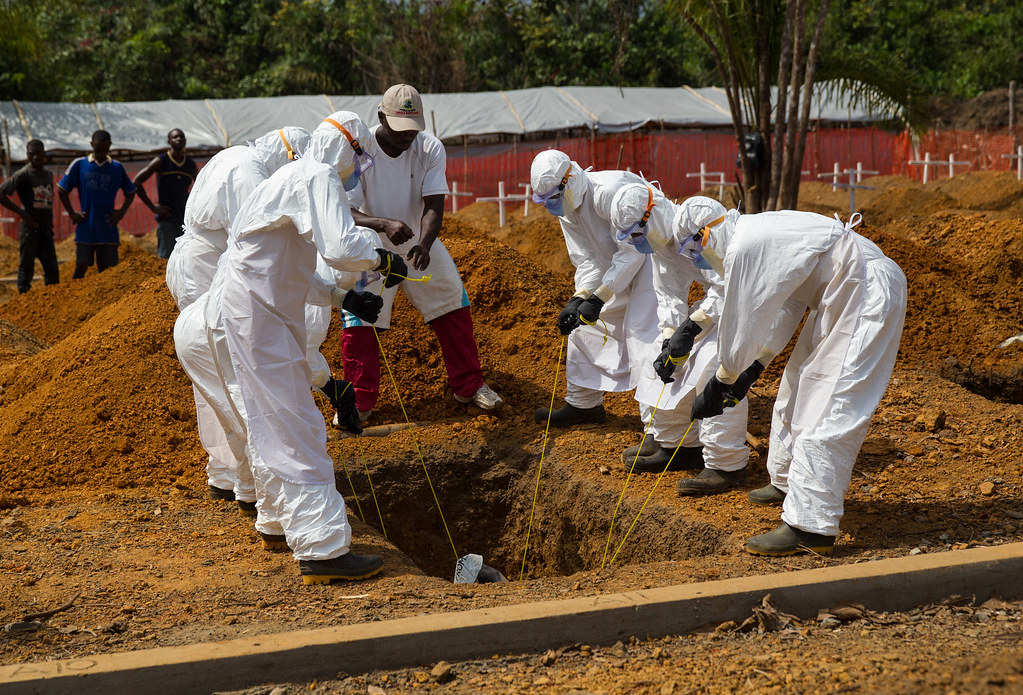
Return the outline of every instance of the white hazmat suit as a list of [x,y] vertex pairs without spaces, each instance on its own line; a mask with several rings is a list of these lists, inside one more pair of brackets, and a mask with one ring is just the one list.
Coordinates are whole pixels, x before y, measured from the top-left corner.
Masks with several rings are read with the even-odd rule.
[[[326,433],[309,387],[311,376],[306,356],[307,344],[305,313],[316,270],[317,252],[334,270],[356,272],[372,270],[379,265],[376,234],[354,225],[336,168],[305,157],[283,168],[258,187],[243,205],[233,225],[234,234],[222,263],[223,284],[219,312],[235,381],[229,395],[238,399],[247,421],[248,444],[261,519],[276,519],[297,560],[326,560],[347,554],[351,538],[343,497],[336,491],[333,463],[326,450]],[[265,527],[258,530],[275,535],[281,531]]]
[[[893,369],[905,317],[907,286],[902,270],[871,241],[853,231],[857,218],[848,224],[810,212],[783,211],[741,216],[734,210],[710,230],[701,254],[724,273],[724,295],[718,329],[719,382],[730,385],[756,359],[762,362],[783,347],[797,327],[807,308],[811,309],[784,372],[773,413],[767,465],[773,486],[786,493],[781,520],[788,526],[810,534],[832,538],[837,536],[852,469],[872,416],[885,391]],[[676,239],[683,243],[698,230],[683,222],[675,229]],[[769,534],[752,539],[746,547],[754,553],[753,543]]]
[[612,198],[620,188],[630,183],[642,183],[643,179],[634,173],[622,171],[585,172],[562,151],[548,150],[538,154],[531,165],[531,185],[536,192],[547,193],[557,188],[567,172],[561,213],[558,218],[570,259],[576,269],[574,277],[575,297],[584,298],[595,295],[605,302],[600,311],[600,320],[593,325],[581,324],[568,335],[565,372],[567,385],[566,403],[578,409],[591,409],[602,405],[604,393],[627,391],[637,387],[646,345],[656,341],[657,330],[649,319],[656,309],[650,259],[627,244],[616,242],[611,221]]
[[[675,369],[672,382],[665,384],[651,366],[661,350],[661,339],[647,343],[641,357],[642,366],[635,395],[644,420],[651,422],[650,433],[662,447],[703,445],[704,466],[712,470],[735,471],[744,469],[748,462],[749,450],[744,444],[749,404],[745,399],[719,416],[690,425],[690,414],[693,402],[717,367],[717,323],[722,299],[721,278],[715,273],[701,270],[678,254],[679,244],[671,234],[678,207],[670,201],[657,200],[646,225],[645,241],[652,252],[653,284],[657,298],[657,325],[662,339],[668,339],[690,317],[702,328],[694,343],[689,358]],[[640,186],[627,186],[619,190],[613,202],[612,221],[616,229],[626,229],[642,217],[648,203],[647,183]],[[688,301],[690,287],[694,281],[703,287],[706,296],[696,306],[690,307]]]
[[311,135],[302,128],[286,127],[267,133],[252,144],[228,148],[215,155],[199,172],[186,204],[184,232],[175,245],[166,268],[166,284],[182,314],[175,326],[175,339],[180,361],[192,380],[200,440],[208,455],[207,476],[211,490],[233,490],[237,499],[247,502],[255,501],[255,492],[245,472],[239,487],[239,469],[244,456],[245,438],[242,419],[231,408],[206,342],[201,308],[184,315],[187,309],[209,290],[220,258],[226,249],[232,220],[249,194],[272,173],[306,149]]

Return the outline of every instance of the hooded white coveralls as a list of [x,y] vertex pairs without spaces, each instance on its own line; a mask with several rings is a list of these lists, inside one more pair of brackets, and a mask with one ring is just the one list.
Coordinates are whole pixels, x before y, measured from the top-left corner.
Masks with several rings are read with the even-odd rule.
[[[624,242],[617,242],[611,223],[611,203],[616,191],[629,183],[646,183],[637,174],[621,171],[579,172],[575,174],[586,179],[586,188],[581,201],[570,211],[567,204],[559,220],[570,259],[576,269],[574,280],[576,295],[590,295],[603,286],[614,294],[603,307],[596,325],[581,325],[569,334],[566,361],[567,403],[578,408],[591,408],[602,404],[604,392],[621,392],[636,388],[642,369],[653,370],[649,363],[642,364],[640,356],[646,354],[645,345],[656,341],[657,331],[649,319],[656,310],[650,259]],[[663,201],[663,195],[655,190],[655,197]]]
[[247,419],[248,446],[258,497],[258,529],[265,533],[281,533],[275,529],[259,528],[263,518],[277,520],[297,560],[327,560],[348,552],[351,536],[344,501],[335,486],[334,465],[326,450],[326,432],[309,387],[311,374],[306,358],[307,341],[305,315],[319,254],[334,270],[358,272],[374,269],[379,263],[377,235],[353,224],[346,194],[333,168],[310,159],[300,159],[276,172],[246,200],[233,225],[234,234],[222,262],[223,282],[219,312],[234,379],[228,390]]
[[739,216],[733,209],[726,217],[726,222],[713,229],[708,244],[724,259],[724,296],[718,328],[719,376],[727,382],[751,364],[765,345],[775,354],[795,331],[807,307],[811,310],[785,369],[773,413],[767,466],[774,486],[787,493],[781,519],[789,525],[814,534],[836,537],[853,466],[872,416],[885,391],[893,369],[904,322],[907,297],[906,279],[899,267],[872,242],[836,220],[808,212],[784,211]]
[[[657,315],[660,338],[645,345],[641,357],[644,367],[640,371],[635,395],[644,421],[651,422],[649,434],[665,448],[702,445],[705,468],[728,471],[740,470],[748,464],[749,450],[744,444],[748,415],[748,400],[744,398],[739,404],[716,417],[704,419],[689,427],[693,402],[717,368],[717,322],[720,312],[722,297],[721,277],[711,271],[701,271],[692,262],[678,254],[679,246],[670,233],[676,206],[668,201],[652,210],[646,238],[653,249],[653,284],[657,298]],[[690,317],[702,313],[700,325],[705,328],[695,341],[689,359],[675,370],[674,381],[665,385],[651,365],[661,352],[661,343]],[[690,307],[687,300],[692,282],[698,282],[705,289],[705,298],[696,306]],[[658,410],[650,421],[655,406]]]
[[[209,290],[220,258],[226,249],[231,222],[248,195],[274,171],[289,161],[289,151],[298,146],[303,151],[310,135],[302,129],[289,127],[269,132],[249,145],[231,147],[218,153],[199,171],[186,204],[184,228],[167,263],[166,282],[179,311],[183,311]],[[229,405],[222,387],[216,386],[217,378],[212,355],[205,350],[205,333],[200,312],[181,320],[181,329],[175,326],[175,340],[183,366],[187,360],[192,366],[185,369],[192,380],[200,441],[208,454],[207,473],[209,485],[222,489],[235,489],[236,498],[245,501],[255,501],[255,493],[250,477],[244,471],[241,487],[237,486],[245,439],[239,418],[223,411]],[[201,381],[208,382],[205,389],[197,385]],[[218,395],[208,396],[211,388]]]

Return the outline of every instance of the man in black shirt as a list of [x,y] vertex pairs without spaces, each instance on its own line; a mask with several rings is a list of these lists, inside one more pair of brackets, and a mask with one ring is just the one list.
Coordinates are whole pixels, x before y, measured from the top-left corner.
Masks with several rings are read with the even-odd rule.
[[[190,188],[198,171],[197,163],[185,154],[186,138],[181,129],[173,129],[168,134],[167,139],[170,149],[154,159],[136,175],[133,181],[138,192],[138,198],[156,214],[157,226],[157,253],[160,258],[168,258],[173,250],[176,239],[183,234],[182,228],[185,208]],[[142,184],[154,173],[158,175],[157,186],[158,204],[153,205]]]
[[[28,164],[16,172],[0,186],[0,204],[9,209],[21,218],[19,229],[19,265],[17,279],[17,288],[20,293],[28,292],[34,273],[35,260],[37,257],[43,267],[45,285],[58,284],[59,272],[53,237],[53,174],[45,168],[46,154],[43,143],[35,138],[27,143],[26,152]],[[9,197],[16,192],[20,201],[20,206]]]

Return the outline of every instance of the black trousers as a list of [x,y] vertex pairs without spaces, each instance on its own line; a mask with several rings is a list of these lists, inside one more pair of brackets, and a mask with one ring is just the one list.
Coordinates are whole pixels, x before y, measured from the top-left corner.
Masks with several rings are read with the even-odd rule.
[[57,284],[59,280],[59,269],[55,249],[52,228],[44,227],[33,228],[21,223],[19,227],[19,264],[17,278],[17,290],[22,293],[29,291],[34,274],[35,262],[37,257],[42,266],[45,285]]

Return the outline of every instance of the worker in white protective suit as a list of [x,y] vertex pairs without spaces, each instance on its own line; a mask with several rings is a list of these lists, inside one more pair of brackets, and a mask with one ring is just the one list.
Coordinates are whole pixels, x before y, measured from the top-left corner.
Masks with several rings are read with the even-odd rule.
[[[716,323],[721,305],[721,279],[716,273],[701,270],[678,255],[679,246],[672,236],[673,222],[678,209],[674,203],[657,197],[655,188],[645,183],[626,185],[617,191],[611,205],[611,221],[617,238],[649,256],[653,265],[653,284],[657,298],[656,310],[658,338],[646,344],[640,357],[639,380],[635,395],[644,419],[651,422],[648,441],[625,451],[626,465],[638,456],[635,467],[658,472],[665,469],[665,455],[677,447],[680,453],[702,444],[701,470],[698,476],[678,481],[679,495],[712,494],[725,491],[746,482],[749,449],[744,445],[749,403],[745,400],[718,416],[694,423],[690,416],[692,404],[717,367]],[[703,286],[705,296],[698,305],[690,306],[687,299],[693,282]]]
[[242,203],[258,185],[285,164],[304,155],[312,135],[303,128],[289,126],[268,132],[252,143],[230,147],[215,154],[199,172],[194,183],[186,206],[182,236],[178,238],[166,268],[166,283],[180,311],[209,289],[220,256],[226,251],[230,224]]
[[[641,371],[649,369],[647,346],[657,342],[658,331],[649,318],[656,312],[657,300],[653,291],[651,259],[634,246],[616,238],[611,220],[614,196],[624,186],[645,184],[641,177],[628,171],[585,171],[560,150],[546,150],[536,155],[531,166],[530,178],[534,200],[559,219],[569,257],[576,269],[574,278],[575,292],[557,318],[558,330],[567,337],[565,405],[552,412],[546,407],[535,410],[534,421],[559,427],[605,422],[604,393],[630,391],[638,386]],[[635,448],[623,455],[627,468],[636,472],[661,472],[670,459],[670,470],[703,467],[702,451],[696,438],[676,453],[676,446],[663,450],[651,440],[651,455],[637,459]],[[662,193],[651,188],[658,202],[666,201]]]
[[[307,343],[305,313],[319,256],[335,270],[355,273],[385,269],[384,283],[392,285],[403,279],[396,275],[395,255],[378,249],[377,235],[353,224],[343,183],[352,160],[329,165],[319,162],[317,129],[310,144],[310,155],[281,169],[251,193],[234,221],[232,238],[214,283],[219,284],[220,303],[206,314],[208,326],[221,323],[233,373],[228,378],[229,393],[246,417],[249,453],[258,496],[257,530],[265,536],[281,536],[297,560],[305,584],[328,583],[335,579],[362,579],[377,573],[383,564],[378,556],[353,554],[345,502],[336,489],[333,462],[327,453],[325,430],[309,388],[311,378],[306,357]],[[358,417],[352,397],[345,418],[357,424]]]
[[672,231],[683,255],[700,267],[712,268],[723,277],[724,293],[718,328],[718,369],[694,404],[693,418],[714,417],[743,397],[751,385],[795,331],[806,310],[810,310],[784,372],[773,412],[767,467],[771,477],[770,485],[748,493],[751,503],[783,505],[780,527],[747,540],[746,550],[757,555],[784,556],[808,551],[830,555],[837,535],[852,469],[872,416],[885,391],[893,369],[905,317],[907,286],[902,270],[872,242],[852,230],[860,220],[857,213],[848,224],[810,212],[782,211],[740,216],[705,198],[692,198],[682,203]]
[[[231,221],[247,196],[272,173],[306,151],[311,135],[303,128],[285,127],[271,131],[250,144],[231,147],[216,154],[199,172],[186,205],[183,235],[178,238],[167,264],[166,283],[179,310],[184,311],[209,289],[219,258],[226,249]],[[230,405],[221,386],[213,356],[207,348],[201,310],[196,310],[176,324],[175,337],[182,363],[193,382],[199,438],[208,455],[207,474],[210,498],[217,500],[237,501],[243,514],[255,515],[255,492],[250,477],[243,472],[239,489],[239,463],[244,457],[245,436],[240,418],[230,413]]]

